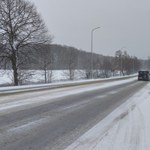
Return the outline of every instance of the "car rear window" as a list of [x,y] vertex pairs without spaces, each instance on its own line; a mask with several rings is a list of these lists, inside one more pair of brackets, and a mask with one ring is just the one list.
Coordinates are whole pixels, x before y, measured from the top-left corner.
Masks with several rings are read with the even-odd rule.
[[139,71],[139,75],[143,75],[148,74],[150,73],[147,71]]

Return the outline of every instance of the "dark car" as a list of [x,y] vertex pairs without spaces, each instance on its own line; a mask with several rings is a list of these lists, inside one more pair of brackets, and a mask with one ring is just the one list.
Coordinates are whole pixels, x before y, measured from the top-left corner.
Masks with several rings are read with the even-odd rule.
[[139,71],[138,74],[138,80],[142,80],[149,81],[150,79],[150,72],[148,71]]

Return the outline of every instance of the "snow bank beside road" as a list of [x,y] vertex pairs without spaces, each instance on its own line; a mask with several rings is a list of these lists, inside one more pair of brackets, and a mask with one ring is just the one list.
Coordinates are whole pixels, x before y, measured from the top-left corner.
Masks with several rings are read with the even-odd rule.
[[148,85],[139,92],[132,97],[125,103],[122,105],[94,127],[82,136],[75,142],[66,149],[67,150],[148,150],[150,147],[150,116],[149,118],[150,112],[150,82]]
[[102,79],[92,79],[86,80],[70,81],[60,82],[54,83],[44,84],[30,85],[18,86],[2,87],[0,89],[0,94],[3,93],[12,92],[10,93],[17,92],[28,91],[31,90],[29,91],[33,90],[32,91],[40,89],[44,89],[45,87],[45,89],[49,88],[50,89],[62,87],[73,86],[82,85],[96,83],[104,81],[104,82],[108,81],[112,81],[121,80],[119,81],[130,78],[133,78],[138,75],[135,74],[133,75],[119,77],[115,77]]
[[[45,83],[45,76],[43,72],[44,71],[38,70],[29,70],[25,73],[31,74],[31,76],[27,79],[26,80],[25,82],[24,80],[24,84],[28,85],[41,83]],[[0,86],[5,85],[12,85],[13,83],[13,72],[10,70],[0,70]],[[67,70],[53,70],[53,76],[51,81],[56,83],[63,82],[63,81],[68,82],[70,80],[67,75]],[[85,74],[85,70],[76,70],[75,72],[75,76],[74,81],[77,82],[82,80],[86,78],[84,74]],[[109,77],[111,78],[107,78],[107,80],[112,78],[114,77]],[[115,78],[119,77],[121,76],[115,76]],[[101,78],[102,80],[105,78]]]

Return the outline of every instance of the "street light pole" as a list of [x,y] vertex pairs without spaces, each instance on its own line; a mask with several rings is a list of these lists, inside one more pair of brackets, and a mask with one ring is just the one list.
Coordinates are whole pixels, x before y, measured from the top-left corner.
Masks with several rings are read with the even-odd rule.
[[93,80],[93,35],[94,31],[100,28],[101,27],[95,27],[97,28],[93,28],[91,31],[91,59],[90,72],[90,76]]

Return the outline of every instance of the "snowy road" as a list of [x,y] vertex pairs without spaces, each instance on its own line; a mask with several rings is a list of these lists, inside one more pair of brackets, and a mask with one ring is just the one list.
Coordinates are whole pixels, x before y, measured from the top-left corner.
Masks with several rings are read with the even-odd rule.
[[144,88],[134,95],[127,101],[119,107],[95,126],[83,135],[65,150],[149,150],[150,148],[150,83],[144,87]]
[[[148,87],[147,82],[138,82],[135,78],[122,81],[112,81],[109,83],[99,83],[95,84],[78,86],[74,87],[58,89],[51,90],[47,90],[39,92],[26,93],[9,95],[0,97],[0,150],[58,150],[62,150],[66,148],[73,149],[77,142],[76,141],[77,139],[85,142],[83,134],[87,132],[98,123],[109,115],[113,111],[126,102],[133,95],[138,91],[144,87]],[[105,145],[108,140],[114,139],[114,136],[117,135],[115,143],[119,142],[118,141],[119,137],[115,132],[119,133],[121,135],[129,129],[129,132],[132,136],[132,129],[125,126],[123,121],[126,119],[131,122],[133,129],[135,124],[131,117],[134,113],[130,115],[123,115],[121,120],[112,126],[112,130],[108,130],[107,134],[106,139],[102,141],[101,145],[96,145],[97,147],[101,146],[106,147],[112,146]],[[139,129],[135,129],[135,136],[137,135],[136,132]],[[121,125],[124,126],[122,131],[120,127]],[[74,142],[75,143],[69,147],[67,146]],[[135,120],[140,118],[133,117]],[[137,114],[141,112],[137,110]],[[137,128],[141,128],[140,124]],[[138,142],[139,138],[136,139],[138,140],[134,142]],[[98,139],[100,136],[98,133]],[[111,136],[107,136],[110,134]],[[83,135],[83,137],[79,138]],[[113,145],[115,148],[115,144]],[[135,111],[136,114],[136,108]]]

